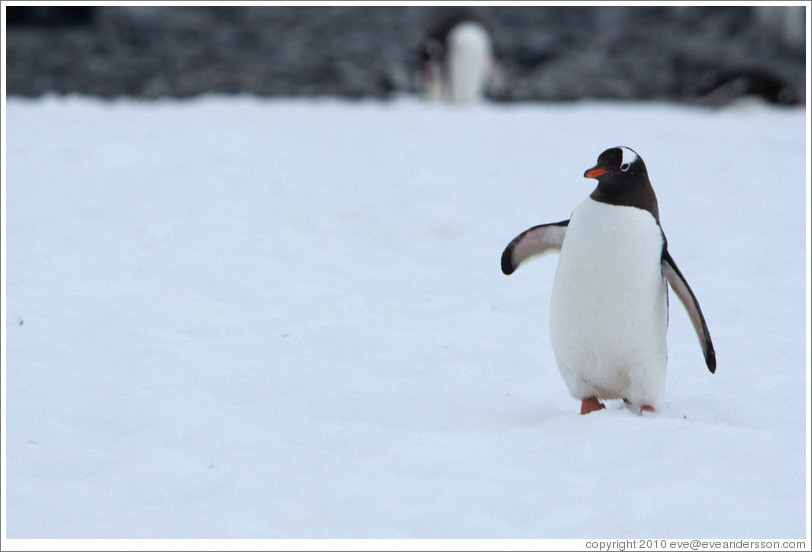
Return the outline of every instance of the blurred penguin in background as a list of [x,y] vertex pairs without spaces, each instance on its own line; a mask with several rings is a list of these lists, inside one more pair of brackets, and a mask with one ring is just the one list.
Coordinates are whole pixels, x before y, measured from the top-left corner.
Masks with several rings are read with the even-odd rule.
[[418,70],[418,85],[424,96],[430,100],[458,104],[470,104],[480,100],[488,94],[498,92],[502,85],[498,67],[493,52],[492,40],[486,27],[479,21],[467,15],[456,15],[446,17],[435,24],[425,35],[420,46]]

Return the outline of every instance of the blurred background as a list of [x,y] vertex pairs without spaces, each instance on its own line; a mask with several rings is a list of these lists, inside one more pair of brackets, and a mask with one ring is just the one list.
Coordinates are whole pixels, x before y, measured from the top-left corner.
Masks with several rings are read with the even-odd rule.
[[489,33],[500,82],[483,93],[492,101],[564,101],[582,99],[648,100],[725,105],[743,96],[755,96],[772,103],[797,106],[805,100],[805,7],[770,6],[758,7],[665,6],[653,7],[473,7],[461,9],[421,6],[387,7],[362,6],[310,7],[169,7],[113,6],[79,7],[7,6],[7,95],[37,97],[47,93],[139,98],[188,97],[211,93],[293,97],[389,98],[421,93],[418,69],[426,33],[447,15],[461,15],[479,20]]

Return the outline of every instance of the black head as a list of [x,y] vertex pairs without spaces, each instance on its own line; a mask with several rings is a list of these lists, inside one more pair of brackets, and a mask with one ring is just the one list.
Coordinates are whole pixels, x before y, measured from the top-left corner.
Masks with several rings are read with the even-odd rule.
[[601,186],[619,189],[635,185],[641,179],[647,179],[647,173],[645,165],[639,155],[631,149],[626,147],[614,147],[601,153],[595,166],[585,171],[584,176],[588,178],[596,178]]
[[638,207],[650,211],[655,218],[659,220],[657,201],[647,173],[646,167],[641,157],[633,150],[627,147],[613,147],[601,153],[595,166],[585,171],[584,177],[598,179],[598,186],[590,196],[594,200],[615,205]]
[[421,45],[418,54],[420,64],[423,64],[433,62],[439,62],[443,59],[445,52],[445,46],[439,40],[432,38],[427,38]]

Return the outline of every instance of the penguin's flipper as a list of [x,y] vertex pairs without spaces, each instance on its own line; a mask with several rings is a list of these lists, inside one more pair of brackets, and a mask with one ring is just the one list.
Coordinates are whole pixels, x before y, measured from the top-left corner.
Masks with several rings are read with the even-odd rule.
[[541,225],[533,227],[520,234],[510,242],[504,251],[501,258],[501,266],[504,274],[511,275],[522,263],[531,258],[558,251],[561,249],[569,220]]
[[690,287],[668,251],[664,248],[661,261],[662,271],[664,276],[684,306],[698,336],[709,371],[715,374],[716,364],[716,356],[707,325],[698,302]]

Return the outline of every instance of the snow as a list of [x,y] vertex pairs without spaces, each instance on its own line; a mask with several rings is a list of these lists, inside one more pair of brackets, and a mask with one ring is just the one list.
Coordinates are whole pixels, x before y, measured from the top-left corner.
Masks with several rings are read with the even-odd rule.
[[[806,112],[762,107],[716,111],[654,103],[483,104],[467,108],[429,105],[407,97],[390,102],[206,97],[193,100],[142,102],[49,97],[7,100],[5,365],[7,538],[333,538],[574,539],[597,538],[808,538],[806,214]],[[602,411],[581,417],[557,370],[548,335],[548,305],[557,255],[539,258],[507,278],[500,271],[500,252],[515,235],[533,225],[565,219],[595,185],[581,176],[604,149],[618,145],[633,147],[646,162],[658,198],[669,249],[702,304],[718,355],[717,374],[707,372],[695,333],[681,304],[671,300],[669,370],[663,409],[641,417],[614,400]]]

